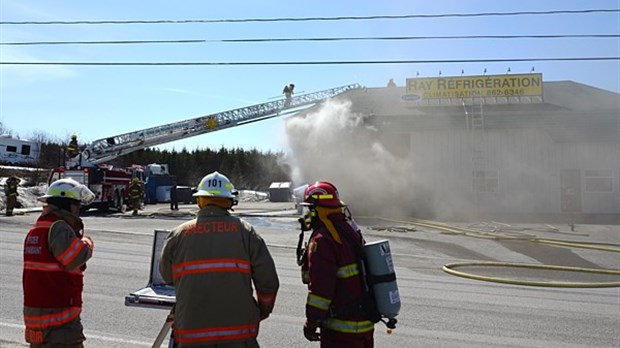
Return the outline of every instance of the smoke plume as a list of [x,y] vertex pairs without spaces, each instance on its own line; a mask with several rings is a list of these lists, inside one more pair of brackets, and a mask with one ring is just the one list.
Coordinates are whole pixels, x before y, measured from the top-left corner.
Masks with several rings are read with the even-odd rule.
[[292,178],[296,185],[323,180],[332,182],[338,189],[342,199],[348,204],[355,215],[384,216],[399,216],[408,215],[424,209],[420,200],[424,195],[420,190],[413,194],[416,187],[411,161],[394,156],[380,143],[378,131],[373,127],[365,125],[366,115],[351,112],[351,102],[346,100],[329,100],[316,112],[290,118],[286,122],[286,136],[291,153],[288,159],[292,170]]

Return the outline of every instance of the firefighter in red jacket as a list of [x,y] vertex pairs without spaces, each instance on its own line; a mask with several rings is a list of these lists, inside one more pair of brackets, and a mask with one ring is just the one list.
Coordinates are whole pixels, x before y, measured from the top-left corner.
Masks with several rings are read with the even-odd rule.
[[[166,239],[161,255],[160,272],[164,280],[175,287],[176,301],[174,316],[174,341],[181,347],[258,347],[257,337],[260,322],[268,317],[273,309],[279,284],[274,262],[264,241],[249,223],[230,214],[229,210],[236,204],[236,191],[227,177],[217,172],[213,172],[202,179],[195,194],[200,209],[195,219],[182,224],[175,228]],[[256,292],[253,296],[253,285]]]
[[351,218],[334,185],[325,181],[319,181],[307,187],[304,196],[304,205],[309,207],[311,218],[310,227],[313,231],[307,247],[307,255],[302,266],[302,279],[309,286],[305,309],[306,313],[306,322],[303,330],[305,338],[310,341],[320,341],[320,348],[342,347],[353,348],[371,348],[374,344],[374,325],[361,309],[362,286],[361,278],[363,271],[359,269],[359,259],[353,240],[362,243],[362,237]]
[[86,262],[91,258],[94,246],[90,237],[83,235],[83,223],[79,216],[81,204],[89,204],[94,198],[94,194],[85,186],[68,178],[55,181],[49,187],[46,194],[39,199],[47,204],[42,213],[25,238],[23,258],[24,262],[23,277],[25,338],[31,347],[83,347],[82,343],[85,339],[80,318],[82,307],[83,273],[86,268]]

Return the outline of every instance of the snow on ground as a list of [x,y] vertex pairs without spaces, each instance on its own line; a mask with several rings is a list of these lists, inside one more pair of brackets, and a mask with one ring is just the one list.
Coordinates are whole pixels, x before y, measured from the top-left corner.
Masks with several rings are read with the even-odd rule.
[[268,198],[268,194],[265,192],[256,191],[248,190],[239,190],[239,194],[238,199],[241,202],[253,202],[266,201]]
[[[48,184],[41,184],[37,186],[27,187],[23,185],[27,181],[23,178],[18,178],[21,180],[18,189],[18,208],[20,204],[22,208],[27,208],[42,207],[43,203],[39,202],[37,197],[44,195],[47,189]],[[0,177],[0,211],[4,211],[6,208],[6,196],[4,192],[4,187],[7,177]]]
[[[44,195],[47,189],[48,185],[43,183],[36,186],[28,187],[23,185],[28,181],[20,176],[20,184],[18,188],[18,203],[21,204],[21,208],[31,208],[42,207],[44,204],[38,201],[38,197]],[[249,190],[239,190],[238,200],[241,202],[259,202],[268,200],[268,194],[264,192]],[[6,196],[4,192],[4,187],[7,177],[0,177],[0,211],[4,211],[6,208]]]

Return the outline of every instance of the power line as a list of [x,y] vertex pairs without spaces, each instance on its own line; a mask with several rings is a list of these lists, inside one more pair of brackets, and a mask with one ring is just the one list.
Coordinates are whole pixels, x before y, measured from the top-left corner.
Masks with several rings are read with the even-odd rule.
[[388,19],[436,18],[457,17],[509,16],[532,15],[578,14],[599,13],[611,13],[620,12],[620,9],[586,9],[584,10],[563,10],[541,11],[496,12],[470,13],[427,14],[391,15],[359,16],[317,17],[309,17],[257,18],[235,19],[196,19],[174,20],[86,20],[64,21],[1,21],[0,25],[73,25],[92,24],[96,25],[107,24],[181,24],[210,23],[233,23],[256,22],[292,22],[315,21],[367,20]]
[[454,63],[490,63],[513,62],[561,61],[603,61],[620,60],[620,56],[614,57],[566,57],[544,58],[520,58],[494,59],[471,59],[437,60],[378,60],[356,61],[306,61],[288,62],[284,61],[264,62],[4,62],[0,61],[0,65],[62,65],[85,66],[238,66],[294,65],[364,65],[387,64],[431,64],[441,63],[445,64]]
[[619,38],[620,34],[569,34],[565,35],[477,35],[455,36],[409,36],[387,37],[334,37],[330,38],[326,37],[322,38],[265,38],[243,39],[197,39],[175,40],[118,40],[96,41],[44,41],[22,42],[0,42],[0,45],[13,45],[17,46],[38,45],[96,45],[119,44],[184,44],[207,43],[251,43],[274,42],[290,42],[313,41],[321,42],[332,41],[382,41],[429,40],[439,40],[452,39],[456,40],[465,39],[547,39],[570,38]]

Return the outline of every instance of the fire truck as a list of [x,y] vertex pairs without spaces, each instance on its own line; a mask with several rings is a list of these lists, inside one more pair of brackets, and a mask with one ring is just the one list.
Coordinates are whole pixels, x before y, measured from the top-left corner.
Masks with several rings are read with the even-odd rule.
[[112,209],[113,210],[124,212],[126,208],[125,202],[128,202],[129,186],[133,178],[137,178],[142,184],[144,180],[144,171],[142,166],[136,165],[126,168],[119,168],[103,164],[93,166],[89,166],[81,168],[72,167],[72,168],[63,167],[55,168],[49,177],[48,181],[49,183],[62,178],[71,178],[88,186],[91,191],[95,194],[95,198],[89,206],[83,209],[95,208],[105,211]]
[[298,95],[292,98],[282,99],[213,114],[205,115],[185,120],[100,139],[96,140],[89,144],[76,156],[68,160],[65,165],[52,170],[48,180],[48,184],[58,179],[69,177],[88,186],[97,197],[92,204],[84,209],[96,208],[100,210],[109,210],[124,211],[129,192],[129,184],[133,178],[137,178],[144,184],[144,168],[140,165],[134,165],[128,168],[113,167],[105,164],[115,158],[132,152],[174,141],[267,119],[299,112],[329,98],[334,97],[349,90],[361,88],[360,84],[352,84],[321,91]]

